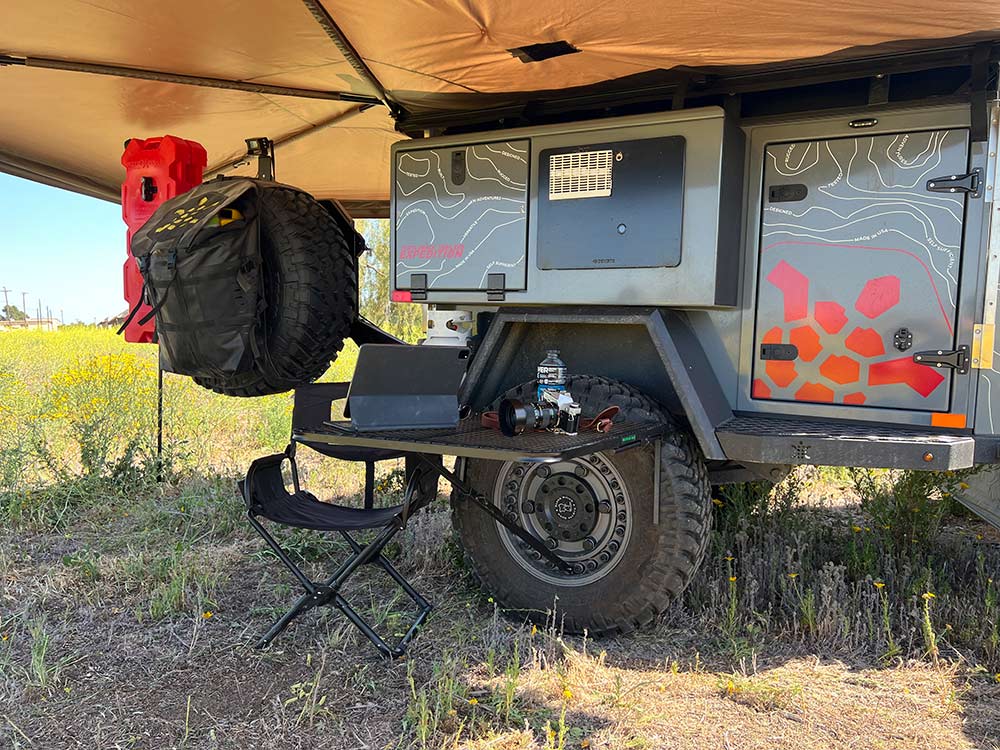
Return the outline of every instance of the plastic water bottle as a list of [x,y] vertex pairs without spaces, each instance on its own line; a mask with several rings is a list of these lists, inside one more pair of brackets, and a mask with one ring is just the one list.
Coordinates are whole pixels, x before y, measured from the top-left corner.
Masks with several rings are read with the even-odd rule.
[[559,358],[559,350],[547,350],[547,356],[537,367],[537,400],[542,402],[543,392],[548,390],[561,391],[566,391],[567,369],[565,363]]

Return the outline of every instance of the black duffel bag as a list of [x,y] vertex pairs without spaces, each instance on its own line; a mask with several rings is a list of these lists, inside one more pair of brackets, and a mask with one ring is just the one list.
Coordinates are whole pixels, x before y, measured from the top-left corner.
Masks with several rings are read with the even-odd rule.
[[348,238],[344,229],[325,208],[306,193],[284,185],[248,178],[222,179],[209,181],[163,204],[133,237],[131,248],[145,281],[145,296],[155,316],[161,366],[166,371],[192,376],[202,385],[229,395],[252,396],[280,392],[318,378],[340,350],[358,309],[354,237]]

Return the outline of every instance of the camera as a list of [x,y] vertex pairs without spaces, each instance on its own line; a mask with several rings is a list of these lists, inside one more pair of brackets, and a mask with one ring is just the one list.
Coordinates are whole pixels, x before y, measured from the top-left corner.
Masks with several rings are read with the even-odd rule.
[[572,435],[577,434],[579,430],[581,407],[573,399],[571,394],[565,391],[543,391],[541,402],[527,403],[514,399],[505,399],[499,404],[498,419],[501,433],[510,438],[530,430],[546,430],[557,431]]

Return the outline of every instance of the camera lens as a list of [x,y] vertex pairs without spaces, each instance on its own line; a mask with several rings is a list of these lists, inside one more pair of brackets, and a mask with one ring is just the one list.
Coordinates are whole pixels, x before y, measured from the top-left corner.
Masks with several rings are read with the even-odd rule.
[[521,401],[513,399],[505,399],[500,403],[498,411],[498,418],[500,429],[503,435],[508,437],[512,437],[522,433],[526,428],[528,417],[528,411],[525,406]]

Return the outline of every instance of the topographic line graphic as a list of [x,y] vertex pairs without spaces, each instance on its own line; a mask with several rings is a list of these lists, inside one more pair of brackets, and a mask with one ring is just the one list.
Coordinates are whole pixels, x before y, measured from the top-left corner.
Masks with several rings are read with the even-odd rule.
[[[906,146],[912,134],[902,134],[895,136],[892,141],[886,148],[886,156],[892,162],[903,169],[916,168],[922,167],[930,157],[935,139],[936,131],[929,133],[927,146],[914,159],[909,162],[902,156],[902,151]],[[915,163],[925,155],[929,156],[920,164]],[[895,152],[890,153],[894,145],[896,147]]]
[[465,150],[478,160],[489,163],[497,174],[504,179],[499,179],[495,177],[481,177],[473,174],[471,168],[471,161],[467,160],[467,175],[474,180],[485,181],[494,181],[506,188],[519,191],[523,191],[526,187],[526,183],[518,182],[512,179],[501,170],[491,158],[478,155],[475,150],[476,147],[472,146]]
[[[404,153],[399,156],[397,169],[401,173],[408,177],[415,178],[424,178],[428,176],[430,171],[430,159],[420,159],[409,153]],[[425,163],[427,168],[421,175],[404,169],[403,164],[403,159],[409,159],[412,161],[419,163]]]
[[506,268],[514,269],[508,276],[508,284],[522,285],[526,251],[526,230],[516,237],[510,232],[496,232],[502,227],[526,223],[528,160],[528,141],[519,141],[425,149],[400,155],[397,160],[394,246],[396,250],[395,269],[401,275],[418,271],[428,274],[428,289],[481,289],[480,277],[491,262],[504,263]]
[[[786,172],[779,167],[777,159],[769,148],[767,152],[773,161],[775,170],[782,176],[789,177],[800,175],[812,168],[819,162],[819,142],[813,142],[806,145],[803,155],[797,166],[793,167],[788,163],[796,146],[802,144],[790,144],[787,148],[784,159],[784,166],[791,171]],[[815,146],[816,150],[816,154],[812,163],[807,166],[803,167],[804,162],[809,155],[810,149]]]
[[437,208],[430,199],[423,199],[415,201],[409,204],[402,214],[397,222],[397,227],[404,220],[409,212],[419,210],[414,208],[422,203],[428,203],[435,214],[445,221],[452,221],[471,207],[479,203],[490,201],[505,201],[523,205],[523,200],[491,195],[489,196],[483,196],[467,200],[462,208],[454,214],[450,216],[446,216],[438,211]]

